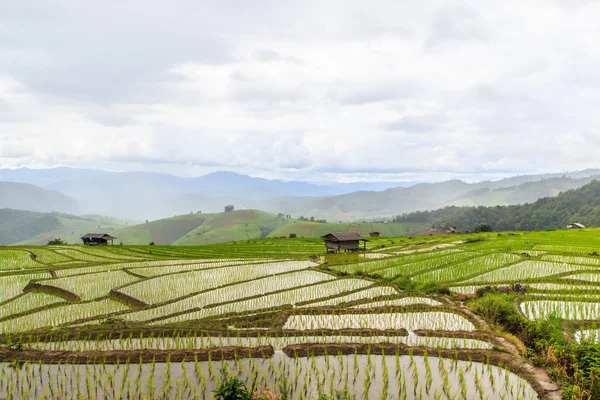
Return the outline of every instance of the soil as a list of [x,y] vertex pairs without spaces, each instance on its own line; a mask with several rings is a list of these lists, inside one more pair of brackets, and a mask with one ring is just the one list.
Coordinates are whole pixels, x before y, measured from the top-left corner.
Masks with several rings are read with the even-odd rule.
[[33,350],[13,351],[7,348],[0,348],[0,361],[9,362],[38,362],[50,364],[66,363],[77,364],[93,363],[98,362],[107,363],[124,362],[128,360],[147,363],[154,362],[165,362],[169,359],[171,362],[192,361],[196,359],[206,362],[209,358],[213,360],[230,360],[242,358],[271,358],[274,354],[273,346],[261,346],[256,348],[227,347],[208,349],[168,350],[157,350],[109,351],[40,351]]

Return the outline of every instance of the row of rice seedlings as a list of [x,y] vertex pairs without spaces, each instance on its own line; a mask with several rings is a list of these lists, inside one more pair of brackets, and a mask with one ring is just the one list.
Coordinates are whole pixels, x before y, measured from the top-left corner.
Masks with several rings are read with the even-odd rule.
[[284,325],[284,329],[301,330],[310,330],[329,329],[333,330],[350,329],[372,329],[387,330],[404,328],[410,331],[419,330],[469,331],[473,331],[476,329],[472,322],[460,315],[453,313],[437,311],[426,311],[422,312],[390,313],[328,315],[324,314],[310,315],[291,315]]
[[461,251],[446,256],[427,259],[393,267],[374,271],[379,276],[384,278],[391,279],[401,276],[410,276],[417,275],[426,271],[437,270],[444,267],[454,265],[463,261],[473,259],[479,255],[479,253],[467,252]]
[[577,300],[593,300],[600,301],[600,293],[588,293],[576,292],[572,293],[558,292],[530,292],[526,295],[533,297],[540,297],[551,298],[561,300],[565,300],[566,296],[567,297]]
[[[266,293],[261,291],[261,285],[253,285],[253,291],[244,293],[237,290],[236,285],[206,293],[153,309],[143,310],[126,315],[125,318],[138,321],[142,321],[166,316],[180,312],[184,312],[204,304],[213,304],[220,301],[230,301],[229,303],[183,314],[157,321],[156,324],[172,323],[195,320],[223,315],[249,312],[287,306],[295,307],[296,304],[329,297],[346,292],[363,289],[373,283],[359,279],[341,279],[274,293]],[[250,295],[258,297],[246,299]]]
[[371,273],[376,272],[381,273],[388,270],[394,271],[398,268],[415,272],[424,269],[436,267],[436,266],[446,264],[473,257],[474,254],[453,249],[433,253],[410,255],[406,256],[389,258],[351,264],[335,266],[331,267],[338,272],[351,274],[362,273]]
[[543,255],[542,260],[550,261],[559,263],[574,264],[590,265],[595,266],[600,266],[600,259],[596,257],[596,258],[589,257],[575,256],[553,255]]
[[[60,277],[93,273],[107,271],[123,270],[124,269],[131,270],[137,274],[138,269],[142,269],[148,267],[179,266],[202,264],[204,262],[195,263],[196,260],[155,260],[151,261],[128,262],[124,263],[114,263],[91,266],[80,267],[78,268],[58,269],[56,274]],[[186,264],[191,262],[193,264]]]
[[573,292],[588,291],[600,291],[600,285],[596,286],[588,285],[584,285],[569,283],[531,283],[527,284],[530,288],[538,290],[557,291],[569,291],[571,295]]
[[45,327],[54,327],[81,319],[89,318],[126,310],[129,308],[118,302],[106,299],[104,300],[86,303],[78,303],[55,307],[43,310],[27,315],[6,320],[0,322],[0,333],[6,334],[22,332]]
[[30,292],[18,297],[10,302],[0,305],[0,319],[16,314],[25,312],[50,305],[62,303],[67,303],[63,298],[51,294],[43,293],[36,293]]
[[28,274],[6,275],[0,275],[0,303],[8,300],[22,293],[22,291],[27,284],[31,281],[29,280],[49,277],[51,275],[49,273],[39,274]]
[[312,302],[306,305],[308,307],[328,307],[350,302],[376,298],[382,296],[389,296],[398,295],[399,293],[396,289],[390,286],[376,286],[357,292],[344,295],[330,299]]
[[600,329],[596,328],[590,329],[580,329],[574,333],[574,338],[576,342],[582,344],[582,343],[589,344],[596,344],[600,343]]
[[[119,291],[150,304],[154,304],[169,301],[192,293],[204,291],[244,281],[248,281],[264,277],[274,277],[279,274],[305,269],[316,264],[306,261],[286,261],[288,262],[244,265],[243,267],[235,266],[225,267],[160,276],[139,282],[120,289]],[[331,276],[309,270],[308,273],[316,277],[320,280],[331,279]],[[275,281],[278,283],[288,278],[283,275]],[[294,274],[288,279],[295,279],[299,275]]]
[[57,253],[73,259],[88,262],[113,262],[116,260],[111,257],[109,258],[101,256],[97,254],[91,254],[84,252],[78,250],[74,248],[60,247],[53,247],[52,250]]
[[126,267],[136,274],[148,277],[154,277],[168,274],[215,268],[219,268],[228,266],[275,262],[280,261],[284,261],[286,260],[266,259],[221,259],[217,260],[212,260],[200,263],[178,265],[160,266],[154,267],[134,268]]
[[312,344],[344,344],[349,343],[372,344],[384,343],[407,346],[446,349],[493,349],[493,344],[482,340],[467,338],[420,336],[413,335],[407,336],[383,336],[370,333],[366,334],[346,335],[310,335],[306,334],[301,336],[294,335],[272,336],[267,333],[264,335],[255,337],[233,336],[210,336],[206,335],[192,336],[158,337],[136,337],[132,334],[115,339],[101,340],[91,340],[84,338],[77,340],[71,340],[52,342],[44,342],[28,343],[23,346],[28,349],[48,351],[71,351],[75,352],[92,351],[130,351],[151,349],[156,350],[180,350],[203,349],[230,347],[244,347],[249,348],[261,346],[271,346],[277,351],[283,350],[286,346]]
[[533,320],[538,319],[544,319],[553,316],[563,319],[570,320],[592,320],[600,318],[600,303],[596,302],[558,301],[560,300],[532,300],[522,302],[520,306],[521,310],[526,317]]
[[483,285],[467,285],[463,286],[455,286],[449,287],[449,290],[455,293],[474,294],[476,293],[478,289],[484,287]]
[[380,253],[364,253],[363,255],[365,259],[379,259],[386,258],[392,256],[392,254]]
[[463,246],[472,251],[480,251],[489,253],[492,252],[513,252],[528,251],[532,249],[532,240],[526,237],[520,236],[515,238],[497,237],[487,237],[479,235],[472,237],[472,240],[479,238],[483,240],[467,243]]
[[10,364],[0,364],[0,393],[3,397],[50,398],[146,398],[211,399],[213,390],[222,382],[220,374],[236,375],[250,387],[263,387],[283,394],[287,398],[315,398],[322,395],[371,399],[386,399],[390,397],[402,399],[419,398],[452,399],[456,398],[521,399],[535,399],[538,395],[527,381],[506,370],[489,364],[440,358],[429,355],[421,356],[390,356],[373,354],[333,355],[289,358],[281,355],[268,359],[249,358],[227,361],[211,360],[200,362],[197,357],[187,361],[143,364],[133,359],[114,364],[52,365],[37,363],[24,363],[19,369]]
[[46,280],[36,282],[42,286],[56,287],[68,291],[77,295],[83,300],[91,300],[108,295],[113,288],[139,281],[140,279],[120,270],[108,271],[82,275],[77,275]]
[[534,249],[537,250],[547,251],[555,253],[572,253],[576,254],[587,255],[598,251],[600,247],[596,246],[584,246],[565,244],[538,244],[540,245],[535,245]]
[[[267,277],[222,287],[204,292],[181,301],[196,305],[193,307],[204,307],[211,304],[221,303],[283,290],[288,290],[298,286],[313,285],[317,283],[333,280],[334,278],[330,275],[315,271],[299,271],[286,274]],[[144,286],[135,293],[143,299],[147,299],[153,303],[155,296],[160,299],[162,295],[154,294],[164,289],[160,284],[153,286]],[[179,291],[182,293],[189,293],[190,291],[185,286]]]
[[[442,243],[431,246],[420,247],[397,251],[393,248],[383,249],[378,251],[390,251],[391,253],[399,255],[411,254],[418,253],[431,252],[442,249],[454,248],[458,245],[464,243],[461,241],[457,242],[449,243]],[[390,250],[395,250],[391,252]]]
[[93,256],[100,257],[104,259],[119,260],[138,260],[141,258],[139,254],[137,255],[133,254],[117,253],[109,251],[110,247],[111,248],[115,246],[85,246],[81,245],[76,247],[72,246],[59,246],[53,247],[53,249],[68,250],[75,250],[85,254]]
[[494,270],[474,277],[465,281],[469,283],[474,282],[495,282],[511,280],[512,281],[547,277],[565,273],[572,271],[585,270],[591,268],[582,265],[564,264],[560,264],[551,262],[527,260],[507,267]]
[[498,253],[475,258],[471,260],[444,268],[434,270],[415,276],[414,279],[418,281],[429,281],[446,282],[455,281],[475,274],[482,273],[488,270],[496,268],[519,261],[521,258],[517,255],[512,254]]
[[189,252],[189,256],[197,255],[204,258],[251,257],[299,257],[322,253],[323,251],[323,242],[318,239],[298,239],[294,240],[284,239],[272,238],[268,240],[253,240],[237,242],[232,242],[213,245],[209,245],[185,247],[176,246],[176,250]]
[[34,259],[40,263],[49,264],[55,264],[63,262],[73,261],[73,259],[69,257],[59,254],[51,250],[43,248],[36,247],[26,248],[35,255]]
[[404,298],[391,299],[371,302],[352,306],[351,308],[363,308],[386,307],[399,307],[413,305],[423,305],[436,306],[443,305],[439,301],[425,297],[402,297]]
[[600,283],[600,273],[578,273],[569,275],[561,277],[564,279],[577,280],[588,282],[599,283]]
[[45,266],[33,260],[31,256],[27,251],[21,250],[8,250],[4,248],[0,248],[0,271],[17,270],[23,270],[35,268],[41,268]]

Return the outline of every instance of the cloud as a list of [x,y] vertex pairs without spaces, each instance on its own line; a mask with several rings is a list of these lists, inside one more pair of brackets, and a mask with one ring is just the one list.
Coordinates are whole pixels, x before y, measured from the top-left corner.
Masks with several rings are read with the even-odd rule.
[[304,64],[301,60],[291,56],[284,56],[277,52],[273,50],[269,49],[261,49],[254,51],[253,55],[255,59],[261,62],[272,62],[276,61],[287,62],[294,64]]
[[485,31],[485,22],[472,10],[462,6],[448,6],[437,11],[434,16],[432,27],[432,31],[425,43],[425,48],[432,49],[439,46],[447,42],[474,41],[487,42],[487,35]]
[[61,0],[46,4],[25,0],[0,3],[0,167],[70,165],[124,170],[143,169],[189,175],[225,169],[272,178],[320,180],[377,179],[433,180],[453,178],[499,177],[506,174],[568,170],[599,166],[595,152],[600,117],[595,108],[600,100],[600,83],[597,20],[599,2],[550,0],[535,4],[513,0],[501,3],[449,0],[440,8],[433,3],[383,0],[373,5],[358,1],[309,1],[296,3],[262,0],[250,3],[182,0],[172,4],[138,0],[92,4]]
[[398,121],[385,126],[386,129],[392,131],[402,131],[416,133],[434,132],[439,130],[443,119],[442,117],[435,115],[430,115],[426,116],[408,116],[404,117]]

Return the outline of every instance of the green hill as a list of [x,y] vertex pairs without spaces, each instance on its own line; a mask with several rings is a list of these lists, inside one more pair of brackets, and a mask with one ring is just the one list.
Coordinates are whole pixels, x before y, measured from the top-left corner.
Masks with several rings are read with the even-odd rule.
[[283,217],[279,215],[258,210],[238,210],[230,212],[207,214],[192,214],[154,221],[122,229],[114,233],[124,244],[146,244],[153,242],[158,245],[192,245],[211,244],[269,237],[286,237],[295,233],[297,237],[316,238],[333,231],[355,231],[365,235],[372,231],[379,231],[384,236],[395,236],[415,234],[423,230],[427,224],[419,223],[323,223],[304,221]]
[[349,221],[373,218],[386,217],[423,210],[434,210],[450,206],[487,206],[523,204],[533,202],[539,198],[556,196],[560,192],[581,187],[599,177],[598,174],[575,178],[567,176],[541,178],[534,181],[523,181],[527,177],[514,177],[495,182],[486,181],[477,183],[468,183],[458,180],[453,180],[436,183],[425,183],[407,187],[394,188],[379,192],[373,191],[363,191],[315,199],[302,199],[298,203],[292,198],[282,204],[276,203],[277,209],[296,215],[306,215],[335,220]]
[[62,239],[69,243],[80,243],[80,237],[87,233],[94,232],[110,233],[124,226],[127,222],[117,219],[95,215],[79,216],[57,213],[42,213],[10,209],[0,209],[0,244],[46,245],[48,241],[58,238]]
[[480,224],[489,224],[494,230],[505,231],[554,229],[565,228],[568,223],[579,222],[587,226],[600,226],[600,182],[595,180],[577,189],[570,190],[560,193],[555,197],[543,197],[532,203],[520,205],[487,207],[460,207],[452,206],[433,211],[426,211],[416,212],[399,216],[393,219],[397,222],[405,223],[409,222],[455,226],[462,230],[471,229]]

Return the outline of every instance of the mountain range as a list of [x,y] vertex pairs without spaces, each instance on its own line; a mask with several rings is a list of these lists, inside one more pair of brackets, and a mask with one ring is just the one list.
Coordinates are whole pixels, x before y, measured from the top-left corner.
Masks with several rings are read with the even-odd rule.
[[237,209],[255,209],[275,213],[289,214],[293,217],[313,217],[330,221],[353,221],[390,219],[398,215],[420,210],[431,210],[449,206],[486,206],[524,204],[571,189],[580,187],[600,176],[600,170],[588,170],[557,174],[523,175],[500,180],[471,183],[455,180],[436,183],[390,182],[367,182],[318,184],[294,181],[271,180],[222,171],[194,178],[184,178],[166,174],[147,172],[117,172],[60,167],[49,169],[0,169],[0,207],[41,212],[61,212],[75,215],[94,214],[106,215],[129,220],[153,220],[191,213],[215,213],[223,211],[224,206],[231,204]]

